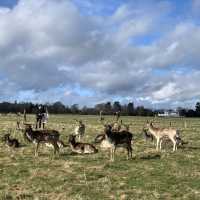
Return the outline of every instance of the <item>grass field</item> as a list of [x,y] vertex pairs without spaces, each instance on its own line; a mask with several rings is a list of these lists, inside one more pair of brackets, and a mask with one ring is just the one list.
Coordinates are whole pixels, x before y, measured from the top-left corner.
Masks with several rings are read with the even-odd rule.
[[[68,147],[62,151],[59,157],[54,157],[52,150],[44,146],[39,149],[39,157],[34,157],[34,145],[23,141],[22,133],[16,130],[16,117],[14,116],[0,116],[0,134],[6,133],[10,128],[12,132],[12,136],[18,138],[24,146],[13,152],[0,141],[0,199],[18,200],[22,199],[27,200],[61,200],[118,199],[149,199],[167,199],[171,200],[176,199],[200,199],[200,119],[186,119],[176,118],[172,119],[157,118],[155,125],[161,127],[167,127],[172,121],[172,126],[180,129],[183,140],[189,142],[184,147],[179,148],[177,152],[172,153],[172,145],[169,143],[164,144],[162,152],[156,152],[154,144],[150,141],[146,142],[141,132],[146,120],[151,118],[137,117],[122,117],[124,123],[132,123],[130,129],[134,136],[133,153],[134,155],[132,160],[126,160],[126,153],[117,149],[115,162],[109,162],[109,152],[104,152],[100,150],[98,154],[92,155],[73,155]],[[51,115],[47,128],[52,128],[60,131],[62,140],[67,143],[67,136],[73,132],[74,124],[73,118],[82,118],[86,126],[86,132],[84,141],[91,142],[97,134],[101,133],[103,129],[96,116]],[[34,116],[28,116],[28,121],[34,121]],[[113,118],[107,117],[107,121]],[[186,120],[187,128],[184,124]]]

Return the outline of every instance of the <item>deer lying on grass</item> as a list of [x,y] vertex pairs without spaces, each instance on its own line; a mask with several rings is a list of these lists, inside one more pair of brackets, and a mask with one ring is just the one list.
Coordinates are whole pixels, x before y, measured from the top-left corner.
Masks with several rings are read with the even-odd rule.
[[100,148],[103,150],[106,150],[111,148],[110,142],[107,140],[105,134],[100,134],[96,136],[94,142],[96,144],[100,144]]
[[98,151],[95,147],[94,145],[88,143],[84,143],[76,142],[75,138],[77,137],[73,135],[69,135],[69,141],[68,139],[72,152],[80,154],[90,154],[97,153]]
[[156,144],[156,150],[162,149],[162,140],[166,137],[167,137],[172,141],[173,145],[173,152],[177,150],[177,144],[180,143],[181,139],[179,133],[180,132],[176,129],[172,128],[158,128],[154,127],[152,122],[147,122],[147,128],[151,135],[153,135],[156,139],[157,143]]
[[95,140],[96,143],[100,143],[100,146],[103,148],[108,149],[109,147],[110,151],[110,160],[113,161],[114,161],[115,154],[116,148],[121,147],[126,149],[127,151],[127,159],[132,158],[132,151],[131,142],[133,137],[132,133],[129,132],[124,130],[116,133],[117,132],[112,131],[112,126],[110,125],[103,125],[105,126],[104,130],[104,134],[101,134],[96,137]]
[[[59,140],[58,139],[57,144],[59,148],[60,149],[66,147],[67,147],[69,146],[62,141],[63,140]],[[46,143],[44,144],[48,147],[54,148],[54,146],[50,143]]]
[[74,134],[77,138],[78,136],[78,139],[80,142],[83,137],[85,133],[85,126],[82,121],[83,120],[76,120],[76,122],[78,122],[77,126],[75,127]]
[[38,156],[38,150],[40,143],[45,143],[52,145],[54,148],[54,153],[55,155],[57,151],[59,154],[59,147],[58,145],[59,141],[59,137],[60,135],[58,131],[54,130],[33,130],[31,126],[27,126],[25,129],[24,133],[24,137],[30,142],[36,143],[37,147],[36,145],[35,152],[35,156]]
[[19,141],[16,139],[15,138],[13,139],[10,138],[10,134],[5,134],[2,139],[3,143],[4,141],[8,147],[11,147],[16,148],[20,147]]

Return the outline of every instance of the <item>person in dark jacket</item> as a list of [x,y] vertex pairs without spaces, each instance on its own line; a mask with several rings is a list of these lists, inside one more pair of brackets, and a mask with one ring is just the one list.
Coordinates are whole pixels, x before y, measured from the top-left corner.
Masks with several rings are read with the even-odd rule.
[[41,105],[40,104],[37,108],[36,115],[36,129],[41,128],[42,119],[43,113],[43,109]]

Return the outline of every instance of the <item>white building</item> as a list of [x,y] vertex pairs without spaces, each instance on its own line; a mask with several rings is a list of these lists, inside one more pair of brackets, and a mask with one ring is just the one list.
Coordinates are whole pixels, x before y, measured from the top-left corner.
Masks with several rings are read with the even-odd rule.
[[164,113],[158,113],[158,117],[179,117],[179,113],[176,111],[164,111]]

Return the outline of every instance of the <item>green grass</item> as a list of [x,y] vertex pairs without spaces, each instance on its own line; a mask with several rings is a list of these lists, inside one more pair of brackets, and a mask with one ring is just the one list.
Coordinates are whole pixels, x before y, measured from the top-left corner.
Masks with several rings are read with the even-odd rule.
[[[18,138],[25,146],[13,152],[1,142],[0,145],[0,199],[11,200],[52,200],[61,200],[114,199],[146,199],[150,200],[161,199],[193,199],[191,200],[200,199],[200,119],[162,118],[157,118],[155,124],[160,127],[168,127],[171,120],[172,126],[181,130],[181,135],[185,141],[190,142],[183,148],[179,148],[177,152],[172,153],[172,144],[166,143],[163,147],[162,152],[156,152],[154,144],[151,141],[145,142],[141,133],[146,120],[151,118],[137,117],[121,117],[125,123],[132,123],[130,130],[134,134],[133,155],[133,160],[126,161],[126,152],[117,149],[115,162],[109,162],[109,152],[99,150],[99,154],[91,155],[73,155],[68,148],[64,149],[59,157],[53,157],[53,150],[41,145],[39,151],[39,158],[34,158],[34,145],[24,141],[21,132],[16,130],[16,117],[13,115],[9,116],[0,116],[0,135],[2,135],[10,130],[13,137]],[[98,117],[91,116],[51,115],[48,127],[60,131],[62,140],[67,143],[67,136],[73,132],[74,124],[74,118],[82,118],[86,126],[86,133],[84,139],[85,142],[92,142],[95,136],[103,131],[103,126],[98,122]],[[34,116],[28,116],[29,121],[34,122]],[[106,117],[106,120],[111,121],[113,117]],[[185,128],[184,121],[188,122]]]

